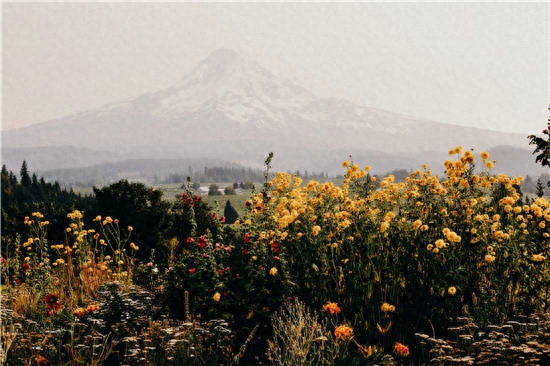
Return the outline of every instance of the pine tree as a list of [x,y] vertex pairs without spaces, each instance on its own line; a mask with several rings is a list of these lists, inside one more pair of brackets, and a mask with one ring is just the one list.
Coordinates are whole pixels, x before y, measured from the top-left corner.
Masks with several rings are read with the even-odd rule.
[[20,171],[21,186],[28,187],[32,184],[31,178],[29,174],[27,165],[26,161],[23,161]]
[[231,204],[229,200],[227,200],[226,203],[224,210],[225,222],[228,224],[233,224],[239,217],[238,213],[235,209]]
[[544,193],[544,187],[541,178],[539,177],[537,181],[536,188],[536,195],[539,197],[543,197]]

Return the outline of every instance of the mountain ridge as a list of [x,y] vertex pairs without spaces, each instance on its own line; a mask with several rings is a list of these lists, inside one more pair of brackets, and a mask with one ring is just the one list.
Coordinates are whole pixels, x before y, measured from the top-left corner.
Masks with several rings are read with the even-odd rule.
[[[312,157],[345,151],[349,154],[360,155],[366,151],[382,151],[388,154],[409,154],[444,151],[461,144],[466,148],[474,147],[479,151],[502,145],[527,148],[526,138],[521,135],[423,120],[381,109],[362,106],[340,98],[318,98],[315,94],[288,80],[276,76],[255,62],[246,60],[232,50],[221,49],[213,52],[182,78],[169,87],[104,105],[97,108],[14,130],[2,131],[2,149],[10,153],[10,159],[25,149],[52,148],[61,145],[70,145],[89,150],[112,152],[112,159],[205,157],[239,161],[261,161],[267,152],[274,151],[281,161],[283,170],[298,168],[305,169],[312,163]],[[51,160],[47,168],[62,168],[68,166],[61,160],[57,167]],[[87,151],[85,160],[87,164],[93,161],[93,154]],[[110,157],[99,154],[96,163],[103,162]],[[37,160],[38,170],[44,170],[43,162]],[[78,156],[75,149],[75,164]]]

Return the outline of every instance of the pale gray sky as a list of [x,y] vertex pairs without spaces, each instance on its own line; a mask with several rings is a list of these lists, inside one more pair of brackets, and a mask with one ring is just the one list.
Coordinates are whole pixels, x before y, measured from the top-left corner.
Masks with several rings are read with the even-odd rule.
[[521,3],[422,3],[113,3],[4,3],[2,7],[2,129],[12,129],[44,121],[169,86],[181,78],[212,51],[218,48],[231,48],[247,58],[253,59],[277,75],[290,79],[318,95],[345,98],[362,105],[381,108],[425,119],[527,134],[541,132],[548,118],[549,88],[549,2]]

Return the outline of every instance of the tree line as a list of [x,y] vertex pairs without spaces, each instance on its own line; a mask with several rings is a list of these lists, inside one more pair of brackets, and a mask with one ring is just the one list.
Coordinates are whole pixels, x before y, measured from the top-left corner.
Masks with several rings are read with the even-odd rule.
[[[24,219],[36,211],[41,212],[49,222],[48,229],[48,238],[51,244],[63,243],[65,239],[65,229],[70,222],[66,214],[76,209],[83,212],[86,227],[93,228],[99,223],[93,221],[97,215],[110,216],[119,220],[121,230],[130,225],[133,229],[131,240],[141,248],[137,256],[144,260],[149,258],[151,249],[155,249],[159,261],[167,255],[166,244],[173,239],[183,242],[192,229],[197,233],[203,234],[214,229],[212,208],[197,197],[197,201],[194,205],[194,218],[192,223],[187,220],[183,199],[172,203],[165,200],[161,191],[139,183],[122,180],[102,188],[93,188],[94,195],[84,195],[76,193],[71,189],[62,188],[58,182],[51,183],[28,172],[27,162],[23,162],[18,176],[3,165],[1,173],[1,198],[2,251],[13,250],[16,241],[26,241]],[[224,214],[224,223],[233,223],[239,216],[228,200],[222,213],[216,215],[218,221]]]

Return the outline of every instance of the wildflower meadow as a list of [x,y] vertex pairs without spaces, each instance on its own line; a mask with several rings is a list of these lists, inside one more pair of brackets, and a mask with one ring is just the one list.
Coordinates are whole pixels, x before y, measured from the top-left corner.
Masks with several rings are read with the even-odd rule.
[[67,213],[62,240],[52,242],[49,218],[37,210],[12,219],[24,222],[21,233],[2,244],[2,365],[357,365],[550,364],[550,316],[550,199],[524,195],[520,189],[522,178],[493,173],[496,164],[487,153],[457,147],[450,150],[443,175],[436,175],[425,164],[398,183],[392,175],[380,177],[371,174],[369,166],[361,167],[351,158],[342,163],[344,178],[337,182],[304,181],[295,174],[270,172],[271,154],[266,161],[266,182],[244,202],[246,213],[231,225],[220,212],[206,207],[190,186],[168,212],[178,219],[171,222],[180,229],[156,246],[134,240],[138,227],[105,213],[89,216],[76,208]]

